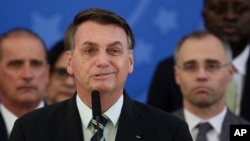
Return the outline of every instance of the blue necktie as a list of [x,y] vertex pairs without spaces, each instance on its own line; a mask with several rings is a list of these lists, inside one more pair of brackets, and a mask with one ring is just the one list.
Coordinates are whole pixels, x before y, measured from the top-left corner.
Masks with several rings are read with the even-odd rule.
[[[100,116],[96,117],[100,119],[96,119],[92,118],[91,121],[92,125],[93,124],[95,129],[97,129],[97,130],[93,136],[92,137],[90,141],[105,141],[105,139],[103,135],[104,128],[106,124],[108,121],[108,117],[105,115]],[[98,121],[100,122],[97,122]]]

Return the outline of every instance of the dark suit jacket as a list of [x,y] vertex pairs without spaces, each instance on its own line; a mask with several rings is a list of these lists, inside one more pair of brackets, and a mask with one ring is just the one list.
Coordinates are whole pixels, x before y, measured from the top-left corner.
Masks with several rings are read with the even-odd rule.
[[[18,119],[15,124],[10,137],[10,141],[83,141],[83,133],[82,129],[80,116],[76,104],[76,96],[73,96],[72,98],[66,101],[55,104],[32,112]],[[170,114],[153,107],[148,106],[144,104],[132,100],[124,93],[124,102],[119,120],[119,124],[116,136],[116,141],[133,141],[140,140],[135,137],[140,136],[142,141],[164,141],[183,141],[184,138],[187,141],[191,141],[192,140],[187,124],[183,120],[179,119],[174,116]]]
[[[220,138],[220,141],[229,141],[230,139],[230,125],[248,124],[249,125],[250,123],[242,118],[233,114],[230,110],[227,109],[227,112],[225,118],[223,122],[222,127]],[[174,114],[174,115],[184,120],[185,120],[184,113],[184,111],[185,110],[181,109],[172,113]]]
[[149,92],[147,100],[147,104],[151,105],[166,111],[168,112],[172,112],[182,108],[182,95],[179,86],[176,84],[174,74],[174,59],[175,58],[172,57],[165,59],[159,63],[155,71],[149,90]]
[[1,112],[0,110],[0,141],[7,141],[8,139],[8,135],[6,126]]
[[[182,95],[179,86],[176,84],[174,76],[174,61],[173,57],[169,57],[160,62],[157,67],[155,73],[151,82],[151,85],[149,91],[147,102],[148,104],[159,108],[169,112],[172,112],[182,108]],[[241,106],[240,112],[241,110],[240,116],[250,121],[250,68],[250,56],[249,56],[247,61],[245,82],[242,93]]]

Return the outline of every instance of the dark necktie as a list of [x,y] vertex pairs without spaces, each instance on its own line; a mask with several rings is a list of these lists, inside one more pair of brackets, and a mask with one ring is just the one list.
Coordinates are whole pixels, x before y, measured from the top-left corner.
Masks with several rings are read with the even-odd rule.
[[198,126],[199,130],[196,140],[197,141],[207,141],[206,135],[208,131],[212,129],[212,126],[207,122],[203,123],[200,123]]
[[[97,130],[93,136],[92,137],[90,141],[105,141],[105,139],[103,135],[104,128],[106,124],[108,121],[108,117],[104,115],[100,116],[99,117],[98,115],[99,119],[97,119],[92,118],[91,120],[92,125],[93,124],[95,129],[97,129]],[[99,123],[97,122],[98,120],[99,122]]]

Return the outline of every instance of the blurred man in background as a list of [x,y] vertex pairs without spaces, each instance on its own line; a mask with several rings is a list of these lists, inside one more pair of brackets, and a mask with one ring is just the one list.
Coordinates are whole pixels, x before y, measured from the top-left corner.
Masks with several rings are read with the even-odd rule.
[[44,106],[45,104],[43,100],[46,92],[46,88],[48,83],[49,71],[49,66],[47,62],[47,53],[46,48],[43,42],[36,34],[29,30],[25,29],[14,29],[7,32],[0,36],[0,95],[1,99],[0,108],[0,141],[7,141],[9,135],[13,127],[14,121],[19,117],[33,110]]
[[[250,84],[250,59],[249,55],[250,51],[249,49],[250,29],[249,22],[250,24],[250,0],[204,0],[204,4],[202,12],[205,28],[210,32],[216,35],[227,42],[230,46],[233,53],[233,64],[235,69],[235,73],[233,77],[233,81],[235,88],[236,100],[234,106],[231,110],[236,114],[241,116],[250,121],[250,102],[250,87],[248,87]],[[147,103],[169,112],[182,108],[182,95],[179,86],[175,83],[174,74],[174,60],[172,56],[162,61],[161,61],[156,69],[154,76],[151,82]],[[227,101],[228,105],[231,101]]]

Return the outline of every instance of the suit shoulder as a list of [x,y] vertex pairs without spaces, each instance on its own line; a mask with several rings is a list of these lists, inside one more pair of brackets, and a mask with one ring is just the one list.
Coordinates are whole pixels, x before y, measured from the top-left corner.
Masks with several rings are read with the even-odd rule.
[[65,101],[61,102],[55,104],[46,106],[35,110],[28,113],[19,118],[21,120],[26,121],[30,121],[31,119],[34,120],[43,118],[44,119],[49,119],[49,117],[55,116],[65,114],[66,111],[65,110],[69,104],[70,100]]
[[162,60],[158,63],[158,67],[169,66],[173,66],[174,64],[174,60],[173,56],[169,56],[171,57],[168,57]]
[[143,103],[137,102],[137,106],[141,108],[142,109],[142,113],[144,117],[149,117],[151,121],[152,120],[155,119],[163,121],[163,123],[170,124],[171,124],[175,123],[176,125],[180,124],[184,124],[184,123],[186,124],[183,120],[170,113],[167,112],[155,107],[148,105],[147,105]]

